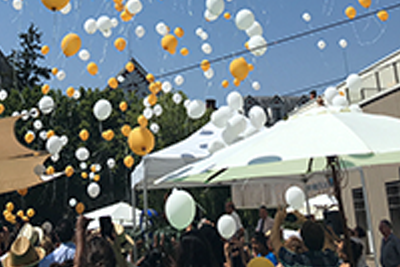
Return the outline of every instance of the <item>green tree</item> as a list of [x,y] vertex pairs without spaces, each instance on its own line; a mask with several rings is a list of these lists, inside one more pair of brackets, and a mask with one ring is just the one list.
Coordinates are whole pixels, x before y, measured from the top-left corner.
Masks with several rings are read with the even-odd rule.
[[32,88],[37,85],[41,85],[43,79],[50,79],[50,68],[40,66],[37,62],[41,59],[44,59],[44,57],[41,53],[41,38],[42,34],[37,27],[36,28],[32,23],[26,32],[19,34],[20,43],[19,41],[20,48],[17,50],[12,50],[11,54],[6,57],[13,68],[15,72],[14,80],[19,82],[14,86],[17,88],[22,88],[27,87]]

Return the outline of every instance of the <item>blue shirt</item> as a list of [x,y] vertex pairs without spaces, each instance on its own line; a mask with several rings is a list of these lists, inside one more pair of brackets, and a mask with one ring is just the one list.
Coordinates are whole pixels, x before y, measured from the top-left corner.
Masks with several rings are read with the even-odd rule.
[[39,267],[48,267],[53,263],[57,262],[58,263],[62,263],[67,260],[73,260],[75,255],[75,246],[76,245],[71,242],[66,242],[68,243],[63,243],[51,253],[44,258],[39,264]]
[[[269,253],[264,257],[269,260],[270,260],[273,264],[275,267],[278,263],[276,256],[271,252]],[[257,257],[262,257],[262,255],[260,254],[258,254]]]

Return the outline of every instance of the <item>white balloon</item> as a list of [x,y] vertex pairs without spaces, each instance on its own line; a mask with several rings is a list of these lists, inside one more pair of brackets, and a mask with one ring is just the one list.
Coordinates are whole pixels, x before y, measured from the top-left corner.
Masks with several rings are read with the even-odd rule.
[[212,48],[210,44],[208,43],[204,43],[203,45],[202,43],[201,49],[205,54],[209,54],[212,53]]
[[168,81],[164,81],[162,84],[162,89],[164,93],[168,93],[171,92],[172,88],[172,84]]
[[97,101],[93,108],[93,113],[96,118],[100,121],[104,121],[105,120],[111,115],[112,111],[112,106],[110,102],[108,100],[104,99],[101,99]]
[[143,105],[146,107],[151,107],[150,103],[148,101],[148,96],[146,96],[143,100]]
[[47,138],[47,132],[44,130],[43,130],[39,133],[39,136],[42,140],[46,140]]
[[114,168],[116,164],[115,159],[111,158],[110,157],[107,161],[107,164],[108,168],[113,169]]
[[89,196],[89,197],[94,198],[98,197],[100,193],[101,190],[99,185],[97,183],[93,182],[92,182],[88,185],[87,190],[87,192]]
[[252,125],[257,129],[261,129],[266,123],[267,121],[267,117],[265,112],[263,108],[259,106],[253,106],[250,110],[248,116]]
[[2,101],[6,100],[8,96],[8,92],[4,89],[1,89],[0,92],[0,101]]
[[43,128],[43,124],[42,121],[38,120],[35,120],[33,124],[33,127],[37,130],[41,130]]
[[14,9],[18,11],[22,9],[23,5],[23,1],[21,0],[13,0],[12,5]]
[[357,104],[351,104],[349,108],[351,112],[363,112],[359,105]]
[[106,31],[111,29],[112,28],[112,24],[110,18],[107,16],[103,15],[98,18],[96,22],[97,29],[99,29],[101,31]]
[[246,34],[251,38],[253,36],[260,35],[260,37],[263,33],[263,29],[259,22],[255,21],[254,22],[246,31]]
[[204,76],[208,79],[209,79],[213,78],[214,74],[214,70],[211,68],[208,69],[208,70],[204,72]]
[[79,90],[75,90],[73,96],[74,99],[77,100],[81,97],[81,92]]
[[232,110],[227,106],[223,106],[218,109],[211,114],[211,121],[216,127],[220,128],[224,128],[227,124],[228,120],[231,118],[232,114]]
[[83,61],[86,61],[90,59],[90,54],[88,50],[84,49],[82,49],[78,54],[79,58]]
[[327,102],[331,104],[332,104],[332,101],[334,97],[338,94],[338,92],[336,88],[332,86],[331,86],[327,88],[324,93],[324,97]]
[[214,139],[216,140],[213,140],[208,144],[207,149],[210,154],[212,154],[219,150],[220,150],[227,146],[220,140],[218,139]]
[[54,108],[55,104],[54,103],[54,99],[53,101],[52,97],[45,95],[40,100],[38,104],[38,107],[43,114],[47,114],[51,113]]
[[21,114],[17,111],[14,111],[11,116],[14,117],[18,116]]
[[105,30],[101,31],[103,35],[105,38],[109,38],[112,34],[112,31],[110,30]]
[[238,110],[242,108],[243,106],[243,99],[240,93],[236,91],[231,91],[233,92],[229,93],[226,99],[226,101],[228,105],[231,110]]
[[346,79],[346,85],[350,91],[359,91],[362,87],[362,81],[359,75],[357,74],[350,74]]
[[72,208],[76,206],[77,202],[77,200],[75,198],[71,198],[69,201],[69,206],[72,207]]
[[206,41],[207,40],[209,36],[208,37],[208,33],[203,31],[200,36],[200,38],[204,41]]
[[191,101],[190,99],[186,99],[183,104],[185,108],[189,108],[188,107]]
[[56,154],[58,154],[61,150],[63,145],[61,140],[58,136],[54,135],[47,140],[46,144],[46,148],[49,153],[53,155]]
[[89,34],[94,34],[97,30],[97,24],[95,19],[91,18],[90,18],[86,20],[84,24],[84,30]]
[[256,56],[262,56],[267,50],[267,43],[265,39],[261,36],[260,35],[257,35],[253,36],[249,39],[248,44],[249,50],[251,50],[251,53]]
[[161,115],[163,111],[163,109],[161,105],[160,104],[156,104],[153,108],[153,111],[154,115],[158,117],[161,116]]
[[198,27],[195,31],[195,34],[200,37],[201,35],[204,31],[200,26],[199,29]]
[[254,81],[252,84],[252,88],[255,90],[259,90],[261,87],[260,83],[258,81]]
[[307,13],[303,13],[302,18],[305,22],[307,22],[311,21],[311,15],[310,14],[306,12]]
[[232,118],[228,120],[227,127],[225,128],[232,132],[235,136],[237,136],[243,132],[246,128],[247,127],[247,123],[245,118],[243,115],[239,114],[235,114]]
[[224,0],[207,0],[206,3],[206,7],[209,12],[218,17],[224,11],[225,7],[225,5]]
[[166,35],[167,33],[168,35],[168,29],[167,25],[163,22],[159,22],[159,24],[158,22],[155,28],[157,33],[161,35],[162,36]]
[[205,114],[206,110],[206,104],[202,101],[197,99],[191,101],[187,108],[187,115],[192,119],[198,119],[202,117]]
[[348,106],[348,102],[346,97],[341,95],[336,95],[332,100],[332,105],[335,107],[346,107]]
[[100,172],[102,169],[102,168],[101,164],[97,163],[96,165],[95,163],[95,168],[96,172]]
[[217,226],[218,231],[220,235],[220,236],[227,240],[231,238],[236,232],[239,229],[236,229],[237,227],[236,223],[234,219],[231,215],[225,214],[218,219]]
[[125,78],[121,75],[120,74],[117,78],[117,80],[119,83],[123,83],[125,80]]
[[142,25],[138,25],[135,30],[135,33],[138,38],[142,38],[145,34],[145,30],[143,26]]
[[165,204],[165,210],[166,216],[170,224],[176,229],[180,230],[184,229],[191,224],[195,216],[196,208],[195,203],[192,197],[188,192],[181,190],[176,190],[169,196]]
[[207,21],[212,22],[210,21],[215,21],[218,17],[218,16],[212,13],[207,9],[206,9],[204,13],[204,17],[206,20]]
[[96,174],[94,172],[90,172],[89,175],[89,179],[93,180]]
[[348,45],[347,41],[345,39],[341,39],[339,42],[339,46],[342,48],[346,48]]
[[25,121],[29,119],[29,114],[27,110],[23,110],[21,111],[22,119],[23,120]]
[[151,131],[155,134],[157,134],[159,132],[160,128],[158,124],[156,123],[151,123],[150,128]]
[[90,154],[89,150],[85,147],[81,147],[77,149],[75,153],[75,157],[80,161],[86,161],[88,158],[89,160]]
[[134,14],[138,14],[143,8],[143,6],[140,0],[128,0],[128,1],[125,6],[129,12],[129,13]]
[[115,28],[117,27],[119,23],[117,18],[112,18],[111,21],[112,27]]
[[172,98],[175,104],[180,104],[182,100],[182,98],[181,94],[177,93],[175,93]]
[[146,107],[148,108],[145,108],[143,112],[143,116],[148,120],[150,120],[151,119],[153,115],[153,111],[151,107]]
[[236,25],[239,30],[245,30],[252,26],[255,20],[254,17],[254,15],[250,10],[246,9],[242,9],[236,14],[235,21]]
[[66,74],[64,70],[61,70],[57,72],[56,77],[59,81],[61,81],[65,79],[66,78]]
[[30,112],[29,110],[29,115],[33,118],[37,118],[40,114],[39,110],[36,108],[31,108]]
[[56,162],[60,159],[60,155],[57,153],[51,156],[51,160],[54,162]]
[[64,15],[68,14],[71,10],[72,8],[72,6],[70,2],[68,2],[68,3],[65,7],[60,10],[60,12]]
[[288,188],[285,193],[285,197],[286,203],[294,209],[297,210],[303,207],[305,199],[305,197],[304,193],[302,189],[296,186],[291,186],[293,187]]
[[87,167],[88,167],[86,162],[81,162],[80,164],[80,168],[83,170],[87,169]]
[[324,40],[319,40],[317,44],[318,48],[321,50],[325,49],[326,48],[326,44]]
[[174,80],[175,84],[178,86],[182,85],[184,83],[184,79],[182,75],[177,75]]
[[60,138],[61,141],[63,146],[66,146],[67,145],[69,140],[67,136],[66,135],[62,135]]

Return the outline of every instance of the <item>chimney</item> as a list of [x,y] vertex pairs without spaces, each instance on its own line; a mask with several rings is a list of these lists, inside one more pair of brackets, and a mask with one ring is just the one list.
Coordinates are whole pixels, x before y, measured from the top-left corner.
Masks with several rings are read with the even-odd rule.
[[214,99],[206,99],[206,108],[209,109],[216,110],[216,100]]

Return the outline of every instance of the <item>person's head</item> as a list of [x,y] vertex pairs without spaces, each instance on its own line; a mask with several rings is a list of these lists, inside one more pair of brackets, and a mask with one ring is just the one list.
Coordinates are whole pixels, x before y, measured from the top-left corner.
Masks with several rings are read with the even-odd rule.
[[295,253],[299,254],[304,252],[305,250],[304,244],[302,240],[296,236],[290,236],[285,242],[285,247]]
[[310,99],[315,99],[317,95],[317,92],[314,90],[313,89],[310,93]]
[[65,243],[66,242],[71,241],[74,235],[74,229],[73,225],[71,221],[67,219],[61,219],[57,224],[55,229],[55,233],[58,239],[61,243]]
[[87,247],[86,258],[88,266],[92,267],[116,267],[116,259],[112,248],[108,241],[102,237],[98,236],[90,236],[87,242]]
[[[350,240],[350,244],[352,256],[355,263],[357,263],[360,258],[362,254],[363,249],[363,245],[352,240]],[[343,241],[341,241],[338,246],[337,249],[338,256],[345,262],[349,262],[348,248],[345,242]]]
[[359,238],[362,238],[366,237],[366,233],[364,229],[362,228],[363,227],[357,226],[353,229],[354,235],[355,236]]
[[45,234],[41,242],[40,243],[40,247],[41,247],[46,251],[46,255],[50,254],[55,248],[55,247],[52,241],[50,236],[46,235]]
[[259,217],[262,219],[266,219],[268,216],[268,212],[267,207],[263,205],[263,207],[262,205],[259,209]]
[[304,244],[309,250],[313,251],[317,251],[322,249],[324,244],[324,231],[322,227],[317,223],[307,220],[303,225],[300,233],[303,240]]
[[231,201],[227,202],[225,205],[225,209],[226,213],[231,214],[234,210],[235,212],[235,207],[233,202]]
[[379,230],[384,237],[386,237],[390,235],[392,231],[392,225],[388,220],[384,219],[383,221],[382,219],[379,225]]
[[257,232],[256,232],[252,238],[251,241],[251,245],[252,249],[256,254],[260,254],[263,256],[267,255],[269,251],[267,245],[267,239],[264,234]]

